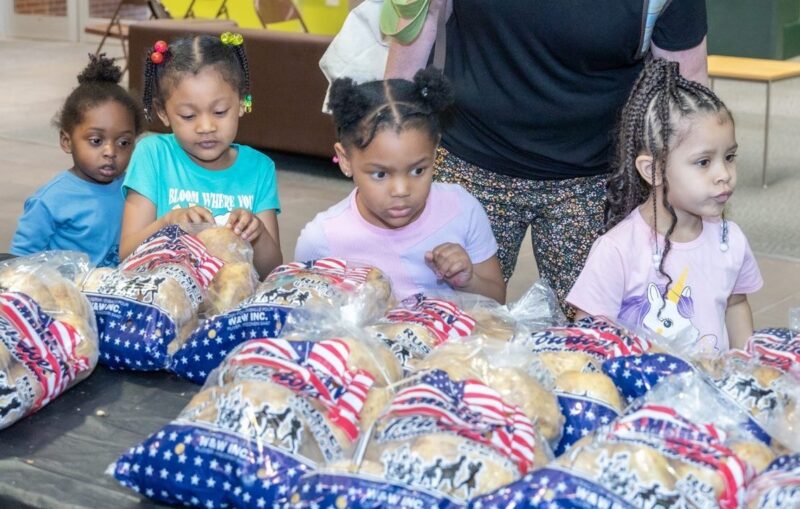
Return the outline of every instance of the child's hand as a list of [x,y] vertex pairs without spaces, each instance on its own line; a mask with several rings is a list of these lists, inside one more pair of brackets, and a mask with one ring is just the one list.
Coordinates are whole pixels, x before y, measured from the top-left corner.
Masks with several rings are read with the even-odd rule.
[[266,229],[260,218],[248,210],[239,208],[231,211],[229,217],[226,227],[230,228],[244,240],[251,242],[255,241]]
[[425,253],[425,259],[426,263],[436,274],[438,279],[442,279],[452,287],[457,289],[465,287],[469,284],[473,276],[473,265],[468,255],[462,246],[454,243],[445,243],[438,246],[431,251]]
[[168,213],[163,216],[162,221],[168,225],[172,224],[187,223],[195,224],[204,223],[214,223],[214,219],[212,214],[207,208],[196,206],[193,207],[173,209]]

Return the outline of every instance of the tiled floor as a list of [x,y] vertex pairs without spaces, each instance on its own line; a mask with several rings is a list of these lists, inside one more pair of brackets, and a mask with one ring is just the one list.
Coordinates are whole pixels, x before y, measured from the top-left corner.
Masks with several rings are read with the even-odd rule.
[[[12,236],[25,198],[55,174],[68,166],[70,159],[58,149],[57,134],[50,121],[74,83],[74,77],[85,63],[85,55],[92,47],[83,44],[9,40],[0,39],[0,59],[5,70],[0,85],[0,165],[5,180],[0,188],[0,250],[5,251]],[[292,258],[296,239],[302,227],[315,214],[346,196],[352,185],[339,176],[335,167],[326,161],[276,154],[272,154],[278,163],[280,190],[283,212],[280,217],[282,248],[286,259]],[[757,326],[786,326],[789,308],[800,306],[800,259],[780,258],[759,252],[758,258],[765,281],[764,289],[751,297],[751,302]],[[509,291],[511,300],[518,297],[538,278],[530,244],[526,238]],[[785,120],[800,126],[800,104],[793,102],[787,110],[786,105],[776,106]],[[728,94],[747,94],[747,89],[735,89],[728,83]],[[779,147],[771,158],[779,161],[782,154]],[[754,132],[756,141],[758,134],[754,126],[746,125]],[[758,161],[760,154],[753,154],[752,159]],[[800,255],[800,245],[796,251]]]

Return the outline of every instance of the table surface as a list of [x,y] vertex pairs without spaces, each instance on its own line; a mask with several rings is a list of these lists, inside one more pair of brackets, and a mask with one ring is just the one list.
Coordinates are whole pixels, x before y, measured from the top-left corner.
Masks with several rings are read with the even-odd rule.
[[710,55],[708,59],[708,73],[711,78],[724,78],[757,81],[775,81],[800,76],[800,62],[786,61]]
[[146,500],[121,485],[105,471],[120,455],[176,417],[199,387],[167,373],[137,373],[113,371],[99,365],[93,374],[38,412],[0,431],[0,507],[77,509],[113,507],[117,509],[165,507]]

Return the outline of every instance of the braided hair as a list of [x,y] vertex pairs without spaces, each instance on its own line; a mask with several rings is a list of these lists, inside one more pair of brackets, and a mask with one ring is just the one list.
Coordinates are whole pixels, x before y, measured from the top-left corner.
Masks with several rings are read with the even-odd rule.
[[329,104],[337,130],[337,137],[345,147],[366,148],[380,130],[391,127],[397,132],[407,128],[425,129],[436,143],[441,133],[440,116],[453,102],[452,88],[440,71],[431,67],[417,72],[412,81],[397,79],[367,82],[358,85],[351,78],[340,78],[334,81],[331,87]]
[[246,53],[243,44],[233,45],[224,44],[220,37],[208,35],[196,35],[196,36],[180,38],[172,42],[163,54],[163,61],[157,64],[150,57],[155,50],[150,48],[145,62],[143,102],[147,120],[152,122],[154,110],[163,107],[172,90],[185,75],[197,75],[205,66],[214,66],[223,78],[238,93],[240,98],[244,98],[250,94],[250,74]]
[[141,105],[119,84],[122,74],[121,69],[109,58],[102,54],[96,56],[89,54],[90,62],[77,77],[79,85],[70,93],[61,109],[53,120],[54,125],[59,129],[67,133],[71,133],[75,127],[83,122],[84,113],[88,110],[109,101],[116,101],[128,110],[134,121],[134,134],[138,135],[142,132],[144,124]]
[[646,182],[637,171],[636,160],[639,155],[646,154],[652,156],[651,182],[657,182],[657,172],[662,184],[662,200],[671,217],[671,223],[665,235],[664,251],[659,262],[658,272],[668,280],[665,291],[665,296],[673,280],[664,270],[665,259],[671,248],[670,236],[674,231],[677,221],[676,213],[668,200],[669,185],[666,169],[670,149],[680,142],[678,124],[681,120],[701,112],[727,115],[732,120],[730,112],[722,102],[709,88],[680,76],[678,63],[660,59],[651,59],[646,62],[643,71],[636,81],[622,112],[616,135],[616,150],[607,187],[606,222],[605,231],[610,230],[650,197],[653,197],[654,211],[653,229],[657,232],[656,195],[657,189]]

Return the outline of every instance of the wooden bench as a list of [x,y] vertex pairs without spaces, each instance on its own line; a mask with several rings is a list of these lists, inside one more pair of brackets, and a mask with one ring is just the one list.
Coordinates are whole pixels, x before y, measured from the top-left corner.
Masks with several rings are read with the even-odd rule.
[[762,176],[762,187],[767,188],[767,170],[771,89],[772,83],[786,79],[800,77],[800,62],[722,56],[710,55],[708,59],[708,73],[712,90],[716,79],[730,79],[744,81],[761,82],[766,84],[766,103]]

